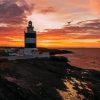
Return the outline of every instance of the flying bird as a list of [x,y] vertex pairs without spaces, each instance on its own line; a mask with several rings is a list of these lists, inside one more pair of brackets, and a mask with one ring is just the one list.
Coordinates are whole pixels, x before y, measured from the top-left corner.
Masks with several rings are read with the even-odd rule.
[[68,24],[68,26],[70,26],[72,21],[67,22]]

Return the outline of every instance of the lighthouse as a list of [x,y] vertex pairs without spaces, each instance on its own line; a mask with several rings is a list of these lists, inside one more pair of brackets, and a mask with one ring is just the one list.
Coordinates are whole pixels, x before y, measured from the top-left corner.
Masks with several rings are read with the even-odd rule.
[[32,21],[29,21],[28,24],[27,31],[25,33],[25,48],[34,48],[35,50],[36,46],[36,31],[34,31],[34,28],[32,24]]
[[36,31],[34,31],[34,28],[32,24],[32,21],[29,21],[28,24],[27,31],[23,33],[25,34],[24,37],[24,41],[25,47],[23,48],[17,49],[17,50],[13,48],[7,49],[5,49],[5,53],[9,55],[8,57],[2,57],[9,60],[23,59],[27,59],[42,58],[49,58],[50,56],[49,52],[40,52],[36,46]]

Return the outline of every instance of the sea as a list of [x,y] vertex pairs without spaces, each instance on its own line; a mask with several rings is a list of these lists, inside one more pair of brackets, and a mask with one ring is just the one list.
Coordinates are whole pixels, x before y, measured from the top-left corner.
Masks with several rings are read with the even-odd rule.
[[86,69],[88,69],[99,70],[100,72],[100,48],[70,48],[72,49],[69,48],[65,49],[74,52],[71,54],[64,54],[63,56],[67,57],[68,58],[70,62],[69,62],[71,65]]

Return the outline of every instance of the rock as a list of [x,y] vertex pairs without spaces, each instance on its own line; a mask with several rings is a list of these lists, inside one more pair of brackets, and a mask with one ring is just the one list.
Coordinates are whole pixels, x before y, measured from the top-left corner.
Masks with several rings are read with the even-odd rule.
[[[7,61],[1,62],[0,64],[3,68],[4,69],[0,71],[1,75],[10,81],[12,82],[8,82],[7,80],[3,83],[7,85],[4,85],[3,87],[6,87],[5,92],[0,92],[0,97],[1,95],[3,99],[4,98],[6,94],[8,94],[12,95],[17,98],[16,96],[17,94],[19,98],[23,98],[25,99],[12,99],[13,100],[25,100],[30,96],[28,100],[31,100],[30,98],[33,100],[39,100],[34,98],[41,98],[44,100],[65,100],[69,99],[74,98],[78,100],[96,100],[94,99],[99,100],[100,96],[99,97],[100,89],[100,82],[99,75],[100,77],[100,72],[97,71],[87,70],[79,68],[78,68],[67,63],[68,60],[64,58],[63,59],[65,60],[62,60],[62,57],[53,57],[55,58],[45,59],[47,58],[41,59],[31,59],[25,60]],[[0,82],[0,83],[4,84],[1,82]],[[25,97],[22,96],[25,95]],[[10,99],[8,99],[8,100],[12,100]],[[13,84],[15,85],[10,85]],[[6,100],[6,98],[4,99],[5,100]],[[2,87],[1,85],[0,86],[1,87]]]
[[0,77],[0,100],[43,100],[41,99],[36,95],[34,94],[29,90],[27,90],[19,86],[12,82],[7,81],[7,80]]

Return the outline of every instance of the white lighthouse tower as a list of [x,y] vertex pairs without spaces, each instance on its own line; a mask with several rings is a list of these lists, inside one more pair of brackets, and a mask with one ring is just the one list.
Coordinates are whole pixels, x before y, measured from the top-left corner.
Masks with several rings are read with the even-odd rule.
[[27,31],[25,33],[24,39],[25,37],[24,42],[25,46],[24,50],[24,54],[27,55],[33,55],[34,53],[34,55],[38,53],[38,49],[36,47],[36,31],[34,31],[34,28],[32,24],[32,21],[29,21],[28,24]]
[[27,32],[25,32],[25,48],[36,48],[36,31],[34,31],[34,27],[32,25],[32,21],[29,21],[28,23]]

